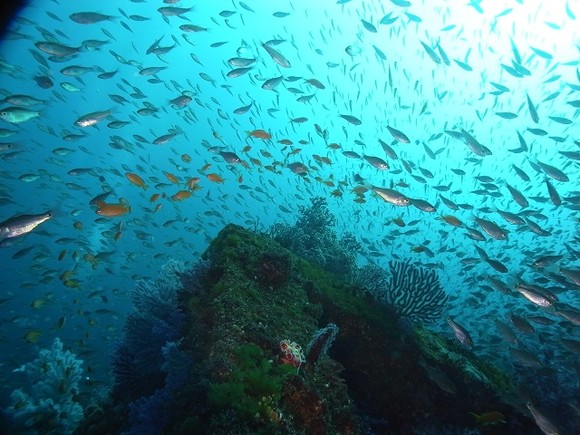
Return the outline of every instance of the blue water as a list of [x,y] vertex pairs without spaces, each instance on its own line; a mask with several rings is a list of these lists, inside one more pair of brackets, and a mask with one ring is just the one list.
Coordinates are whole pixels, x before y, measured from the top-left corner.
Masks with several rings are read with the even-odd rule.
[[[0,89],[3,95],[25,94],[44,101],[29,108],[41,112],[38,117],[16,125],[0,120],[0,128],[17,131],[0,141],[14,146],[0,152],[0,221],[21,214],[53,212],[55,217],[1,250],[0,403],[6,406],[10,392],[23,382],[11,372],[59,338],[85,361],[87,385],[109,386],[108,355],[119,338],[136,279],[151,277],[172,257],[193,263],[227,222],[263,230],[278,222],[294,223],[299,206],[309,206],[311,197],[324,196],[337,218],[337,230],[354,232],[362,244],[360,264],[372,261],[386,268],[393,256],[436,268],[449,299],[447,314],[433,327],[451,337],[445,318],[449,315],[471,332],[476,354],[495,361],[519,380],[528,369],[516,363],[496,329],[494,318],[512,326],[507,314],[542,315],[557,320],[554,325],[535,325],[535,334],[518,334],[521,348],[534,352],[551,373],[545,374],[551,408],[567,406],[579,389],[577,356],[560,343],[561,338],[580,340],[577,326],[545,312],[516,293],[508,295],[490,289],[486,276],[498,277],[511,288],[519,280],[550,287],[529,264],[542,255],[564,255],[549,271],[558,274],[558,267],[579,268],[578,205],[565,199],[580,195],[579,163],[558,151],[579,152],[578,108],[569,103],[580,100],[579,6],[573,2],[491,1],[479,2],[413,1],[406,8],[393,1],[311,1],[275,2],[252,0],[241,2],[117,2],[108,4],[33,1],[16,17],[0,46]],[[365,186],[392,187],[410,198],[424,199],[437,208],[435,213],[391,205],[369,191],[356,203],[354,174],[360,174]],[[536,216],[529,217],[552,235],[545,238],[504,221],[495,209],[519,213],[523,210],[509,194],[506,183],[523,192]],[[489,219],[509,231],[508,240],[472,241],[465,230],[445,223],[440,216],[450,215],[483,232],[473,217]],[[107,41],[103,46],[55,62],[33,44],[50,40],[75,48],[87,40]],[[107,202],[130,204],[129,215],[101,219],[88,201],[110,189]],[[550,180],[563,200],[558,207],[549,200],[544,173],[533,169],[538,161],[562,170],[570,181]],[[250,72],[234,79],[226,76],[230,57],[257,58]],[[444,132],[464,129],[492,152],[478,157],[463,142]],[[84,114],[111,109],[111,115],[93,127],[79,128],[73,123]],[[89,10],[113,16],[107,21],[80,25],[68,16]],[[343,150],[385,159],[391,168],[380,172],[364,160],[344,157]],[[579,290],[571,285],[557,294],[560,302],[580,308]],[[199,189],[182,201],[170,200],[193,177],[199,177]],[[289,61],[290,69],[279,66],[261,45],[274,39],[283,41],[269,44]],[[478,255],[475,244],[508,268],[508,273],[498,273]],[[156,9],[164,6],[195,7],[182,15],[164,18]],[[59,70],[74,64],[94,69],[78,77],[64,76]],[[230,165],[214,149],[235,152],[245,164]],[[187,92],[193,99],[185,108],[173,108],[169,101]],[[516,58],[528,73],[516,78],[506,70]],[[160,47],[176,46],[161,56],[145,53],[161,37]],[[55,86],[44,90],[32,79],[39,74],[50,77]],[[119,136],[130,143],[130,150],[111,148],[111,136]],[[397,143],[386,126],[405,132],[411,143]],[[163,145],[150,142],[174,129],[182,132]],[[308,175],[297,175],[286,166],[297,161],[306,164]],[[147,190],[130,183],[125,173],[136,173],[146,182]],[[282,76],[286,79],[273,90],[261,89],[266,80]],[[141,67],[165,66],[156,76],[141,76]],[[246,132],[261,129],[270,133],[272,140],[249,137]],[[135,113],[150,102],[158,111],[149,117]],[[458,204],[473,206],[451,210],[441,201],[440,194]],[[179,25],[198,25],[208,30],[184,34]],[[388,158],[378,139],[393,147],[399,159]],[[62,273],[69,271],[78,288],[63,286]],[[531,117],[527,96],[539,112],[537,124]],[[120,130],[106,127],[113,120],[129,121]],[[514,171],[513,164],[527,173],[531,181],[523,181]],[[108,94],[119,94],[130,102],[122,104],[112,101]],[[517,153],[520,132],[529,150]],[[398,217],[415,225],[402,228],[392,222]],[[421,43],[433,49],[440,62],[433,61]],[[317,134],[315,124],[328,131],[328,141]],[[89,167],[90,171],[75,177],[69,170]],[[97,78],[101,72],[118,71],[111,79]],[[77,93],[61,88],[65,81],[79,88]],[[85,135],[76,141],[63,140],[68,133]],[[360,126],[348,122],[340,114],[359,118]],[[32,56],[32,50],[48,62],[48,69]],[[249,112],[239,115],[234,110],[252,103]],[[53,151],[63,147],[73,150],[63,157]],[[218,174],[224,183],[213,183],[207,175]],[[321,82],[324,90],[307,83],[311,78]],[[308,103],[296,101],[303,95],[314,95]],[[34,181],[21,181],[24,175],[39,175]],[[415,252],[421,244],[434,254]],[[103,258],[94,262],[84,256],[100,254]],[[152,203],[149,198],[156,193],[166,195]],[[451,60],[446,65],[437,43]],[[166,178],[166,172],[178,178],[177,184]],[[147,18],[144,22],[131,19],[132,14]],[[149,143],[138,142],[133,135],[143,136]],[[120,64],[111,50],[127,61]],[[528,129],[543,129],[545,137]],[[312,156],[329,158],[329,165]]]

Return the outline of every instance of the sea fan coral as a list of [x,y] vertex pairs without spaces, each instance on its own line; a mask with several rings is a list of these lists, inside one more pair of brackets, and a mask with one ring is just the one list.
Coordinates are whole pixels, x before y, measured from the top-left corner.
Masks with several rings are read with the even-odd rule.
[[418,267],[408,262],[391,261],[389,264],[391,276],[387,286],[384,301],[393,307],[399,315],[408,319],[425,323],[433,322],[440,317],[447,301],[448,297],[442,288],[437,274],[434,270]]

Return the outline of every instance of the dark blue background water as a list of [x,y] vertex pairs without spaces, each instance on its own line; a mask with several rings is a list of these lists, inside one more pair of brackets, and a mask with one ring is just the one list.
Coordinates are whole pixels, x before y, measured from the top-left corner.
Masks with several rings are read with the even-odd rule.
[[[556,393],[550,396],[553,406],[566,406],[578,388],[578,356],[560,343],[562,338],[579,340],[577,327],[531,304],[516,293],[506,295],[490,289],[486,276],[501,278],[511,289],[518,278],[534,283],[543,277],[529,266],[534,259],[547,254],[564,255],[558,266],[578,269],[578,210],[567,198],[578,195],[578,161],[563,156],[559,151],[579,152],[578,109],[569,103],[580,98],[578,8],[563,1],[540,5],[534,2],[486,1],[477,6],[444,2],[415,2],[407,8],[392,2],[271,2],[257,1],[239,2],[187,2],[172,6],[195,8],[166,22],[157,8],[171,6],[160,2],[118,2],[97,7],[93,2],[31,2],[15,20],[0,47],[0,88],[3,95],[24,94],[43,100],[38,117],[15,126],[2,120],[0,127],[17,133],[0,139],[14,148],[0,152],[0,221],[16,215],[54,211],[55,217],[0,252],[1,281],[0,378],[2,403],[22,381],[11,371],[30,360],[57,336],[84,360],[92,386],[110,384],[107,357],[120,333],[136,279],[152,276],[171,257],[193,262],[226,222],[264,230],[277,221],[292,222],[300,205],[308,205],[314,196],[325,196],[338,221],[338,232],[353,231],[362,243],[361,265],[370,260],[385,267],[394,255],[436,268],[450,299],[447,313],[470,331],[476,344],[474,352],[499,364],[519,379],[529,370],[516,363],[496,329],[494,319],[509,323],[508,314],[544,315],[557,321],[553,326],[537,325],[535,334],[517,334],[522,348],[533,351],[544,365],[546,390],[565,392],[560,404]],[[451,214],[473,228],[475,215],[493,221],[509,231],[508,241],[488,240],[476,244],[509,269],[502,275],[481,260],[465,229],[452,227],[439,218]],[[390,187],[438,206],[435,213],[396,207],[367,192],[364,202],[355,202],[353,174],[360,174],[368,185]],[[522,211],[505,186],[509,182],[530,200],[531,219],[553,234],[545,238],[505,222],[495,210]],[[84,50],[62,62],[51,61],[33,45],[50,39],[74,48],[91,39],[107,42],[97,50]],[[131,207],[130,215],[100,219],[88,202],[103,190],[113,190],[108,202],[126,201]],[[538,160],[565,171],[570,181],[550,180],[565,202],[556,208],[548,198],[545,175],[532,167]],[[493,153],[481,159],[443,131],[466,129]],[[236,56],[258,59],[249,74],[229,79],[227,60]],[[93,127],[79,128],[73,124],[83,114],[110,109],[113,114]],[[71,13],[88,11],[112,15],[109,21],[83,25],[70,20]],[[343,150],[386,159],[392,169],[380,172],[363,160],[344,157]],[[272,46],[287,58],[292,68],[279,67],[260,44],[273,39],[285,41]],[[200,190],[184,201],[169,200],[192,177],[199,177]],[[421,42],[435,49],[438,43],[450,59],[450,66],[430,59]],[[134,134],[151,141],[175,128],[184,132],[165,144],[139,143]],[[579,307],[578,290],[571,285],[557,294],[561,302]],[[530,75],[515,77],[506,71],[516,56],[514,46]],[[229,165],[211,147],[235,152],[247,165]],[[95,69],[77,78],[63,75],[59,70],[74,64]],[[186,107],[178,110],[168,102],[186,92],[195,99]],[[159,37],[161,46],[176,46],[164,56],[145,53]],[[410,139],[410,144],[394,142],[386,125],[402,130]],[[302,178],[285,166],[296,161],[308,165],[310,174]],[[148,186],[145,191],[127,181],[126,172],[139,174]],[[131,144],[130,151],[110,147],[111,136],[119,136]],[[248,137],[247,130],[264,129],[272,135],[271,141]],[[42,90],[33,78],[39,74],[50,77],[55,87]],[[140,67],[166,66],[156,77],[139,75]],[[273,90],[261,89],[264,81],[282,75],[285,79]],[[136,114],[146,101],[158,109],[154,117]],[[399,159],[387,158],[378,138],[393,146]],[[192,23],[208,30],[185,34],[178,26]],[[66,288],[61,277],[67,270],[80,287]],[[465,207],[452,211],[441,202],[440,194]],[[530,118],[527,95],[537,108],[539,123]],[[530,150],[516,154],[519,131]],[[106,127],[114,119],[130,122],[120,130]],[[528,183],[515,174],[512,164],[524,170],[531,179]],[[115,104],[108,94],[123,95],[130,103]],[[362,124],[353,126],[339,115],[354,115]],[[415,225],[400,228],[391,221],[398,217]],[[73,177],[69,170],[90,167],[90,172]],[[328,131],[328,142],[316,133],[315,124]],[[239,116],[233,111],[252,102],[252,109]],[[94,264],[82,257],[88,254],[106,257]],[[118,70],[111,79],[99,79],[98,73]],[[62,139],[70,133],[85,135],[73,142]],[[60,85],[69,82],[80,89],[70,93]],[[296,101],[301,95],[315,95],[307,104]],[[218,174],[225,182],[213,183],[206,175]],[[308,84],[307,79],[320,80],[325,90]],[[32,56],[32,50],[48,62],[47,68]],[[450,334],[443,318],[435,328]],[[414,252],[422,244],[435,255]],[[64,147],[72,151],[64,157],[53,150]],[[516,119],[506,119],[496,113],[514,112]],[[546,136],[534,135],[528,128],[544,129]],[[167,194],[155,203],[149,201],[154,193]],[[166,172],[179,178],[178,185],[167,180]],[[25,175],[39,176],[32,182],[21,181]],[[316,155],[330,159],[331,165],[320,162]],[[361,19],[373,24],[377,31],[365,27]],[[119,64],[112,50],[128,62]],[[503,94],[492,82],[509,88]],[[40,332],[38,341],[24,338]],[[468,72],[454,60],[472,67]],[[403,161],[415,168],[409,174]],[[307,122],[290,122],[303,116]]]

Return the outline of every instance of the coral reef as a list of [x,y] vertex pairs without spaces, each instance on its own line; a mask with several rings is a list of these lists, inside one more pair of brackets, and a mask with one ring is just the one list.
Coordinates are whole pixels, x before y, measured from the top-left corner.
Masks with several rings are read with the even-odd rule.
[[377,300],[381,301],[385,299],[385,294],[389,281],[389,276],[385,269],[374,263],[369,263],[362,267],[359,267],[351,277],[351,282],[354,287],[359,289],[370,295]]
[[136,399],[148,391],[143,386],[150,385],[154,379],[158,387],[162,384],[164,376],[161,369],[163,358],[162,350],[166,343],[178,340],[182,335],[182,331],[186,321],[186,314],[179,308],[180,294],[183,288],[180,276],[186,273],[185,265],[177,261],[169,261],[162,269],[157,277],[153,280],[139,280],[132,294],[134,310],[129,316],[126,322],[123,339],[114,353],[112,363],[115,380],[114,394],[118,392],[124,396]]
[[321,266],[325,269],[346,278],[356,271],[356,254],[362,247],[353,234],[346,232],[341,239],[336,234],[334,230],[336,220],[329,210],[325,199],[321,197],[312,198],[312,205],[308,207],[300,207],[299,216],[295,225],[275,224],[271,229],[271,235],[277,242],[297,255]]
[[476,381],[495,391],[504,393],[513,391],[515,387],[508,376],[493,366],[482,361],[474,358],[455,342],[447,340],[423,327],[417,326],[414,330],[414,337],[417,344],[420,348],[423,355],[431,360],[441,364],[453,366],[461,375],[463,379]]
[[[192,351],[185,346],[182,339],[188,319],[183,304],[186,298],[201,291],[203,278],[208,271],[208,264],[201,262],[188,271],[183,262],[169,261],[161,270],[156,279],[139,281],[132,294],[134,311],[128,316],[125,326],[124,335],[113,354],[111,363],[115,381],[110,398],[111,403],[102,407],[93,409],[79,433],[112,433],[125,430],[130,434],[157,434],[162,433],[178,407],[174,406],[180,393],[179,389],[189,380],[193,355]],[[103,417],[109,413],[108,419]],[[128,415],[128,419],[122,417]]]
[[151,435],[162,434],[172,415],[176,403],[175,392],[186,383],[189,377],[190,366],[193,358],[190,352],[182,350],[178,342],[168,342],[162,347],[163,362],[160,367],[165,374],[164,386],[155,390],[154,394],[140,397],[129,404],[129,419],[130,427],[129,434],[140,435]]
[[[229,224],[213,240],[204,255],[203,273],[181,274],[186,287],[180,293],[175,311],[187,313],[181,339],[166,341],[153,360],[158,365],[153,376],[139,378],[148,385],[146,391],[130,399],[113,394],[99,411],[87,418],[79,434],[134,432],[150,428],[150,433],[248,434],[327,433],[442,433],[446,430],[462,433],[500,434],[508,432],[533,433],[535,424],[514,406],[513,386],[501,372],[479,361],[468,351],[422,327],[401,329],[399,315],[388,305],[361,291],[320,266],[304,259],[285,249],[272,239]],[[502,413],[507,423],[482,428],[471,413],[484,414],[489,412]],[[127,351],[123,367],[133,371],[135,355]],[[425,280],[436,291],[429,275],[422,272],[412,278]],[[454,385],[451,389],[441,380],[440,372]],[[157,416],[155,422],[147,420],[152,414]]]
[[67,350],[63,350],[63,343],[56,337],[51,348],[41,350],[37,359],[20,367],[14,371],[25,373],[31,386],[29,394],[20,389],[14,390],[11,396],[13,404],[6,410],[13,418],[17,428],[13,428],[13,431],[24,432],[32,434],[60,434],[71,433],[83,417],[83,409],[77,400],[79,383],[82,377],[82,360],[76,358],[74,354]]
[[256,277],[262,284],[271,289],[277,289],[286,283],[289,277],[291,264],[288,257],[280,254],[266,254],[261,256],[257,264]]

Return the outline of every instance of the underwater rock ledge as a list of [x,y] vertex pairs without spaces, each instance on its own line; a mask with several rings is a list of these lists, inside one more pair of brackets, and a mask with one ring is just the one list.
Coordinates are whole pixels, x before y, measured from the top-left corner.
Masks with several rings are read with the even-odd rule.
[[[240,434],[304,433],[309,434],[403,433],[416,434],[439,433],[539,433],[538,429],[524,413],[525,404],[518,404],[512,383],[501,371],[481,361],[454,342],[427,330],[401,321],[396,313],[332,274],[286,250],[269,237],[229,224],[214,239],[203,256],[205,272],[183,280],[182,308],[188,319],[185,335],[179,342],[192,356],[189,379],[174,394],[167,411],[167,423],[160,433],[201,433]],[[130,430],[127,415],[128,404],[117,394],[87,417],[76,433],[117,433]],[[475,418],[473,414],[505,417],[505,422]]]

